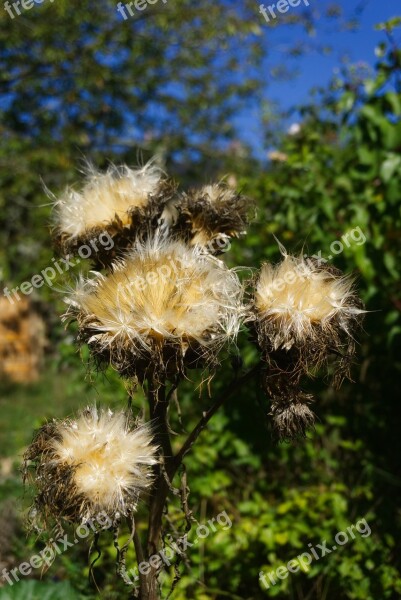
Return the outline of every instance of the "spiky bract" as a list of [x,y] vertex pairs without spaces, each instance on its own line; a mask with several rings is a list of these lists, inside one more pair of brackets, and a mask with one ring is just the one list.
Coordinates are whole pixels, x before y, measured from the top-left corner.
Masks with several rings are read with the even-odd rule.
[[211,184],[198,189],[191,190],[182,196],[182,210],[187,219],[186,223],[189,228],[189,240],[191,244],[206,247],[212,254],[219,254],[226,245],[228,238],[235,237],[245,234],[253,211],[253,203],[243,195],[222,184]]
[[94,279],[83,280],[68,300],[69,306],[66,317],[75,317],[79,323],[81,339],[87,342],[96,356],[109,362],[122,374],[143,379],[148,369],[154,369],[168,376],[174,376],[186,366],[194,366],[199,359],[207,363],[213,362],[218,352],[226,342],[233,339],[238,332],[241,309],[242,287],[236,274],[216,258],[202,253],[199,248],[189,248],[182,242],[170,241],[158,237],[136,244],[123,260],[115,263],[107,276],[97,274]]
[[99,513],[105,513],[109,518],[109,523],[115,523],[120,517],[132,515],[136,508],[140,494],[146,490],[152,482],[151,466],[157,463],[156,453],[157,449],[153,444],[149,425],[142,425],[135,427],[127,413],[122,411],[116,412],[92,407],[84,410],[76,418],[49,422],[38,431],[24,456],[26,472],[31,474],[38,493],[34,503],[46,522],[49,518],[58,522],[64,521],[75,523],[87,522],[90,518],[95,521]]

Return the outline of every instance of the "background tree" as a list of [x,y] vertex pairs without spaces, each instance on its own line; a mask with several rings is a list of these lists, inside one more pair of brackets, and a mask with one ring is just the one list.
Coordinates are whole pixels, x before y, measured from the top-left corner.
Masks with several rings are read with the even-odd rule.
[[[86,157],[103,167],[107,161],[120,159],[135,165],[140,155],[145,162],[152,154],[160,153],[169,171],[187,180],[212,179],[230,163],[244,161],[250,150],[239,140],[235,119],[241,111],[259,107],[270,79],[282,72],[285,56],[279,69],[270,58],[269,26],[265,25],[256,5],[250,0],[239,3],[207,0],[195,4],[189,0],[155,4],[125,21],[118,12],[114,1],[103,0],[95,4],[85,1],[73,6],[65,0],[45,2],[12,19],[4,9],[0,13],[0,107],[0,162],[1,172],[2,242],[9,252],[1,257],[4,277],[20,280],[30,273],[24,266],[40,253],[44,264],[49,258],[45,224],[49,214],[41,178],[51,190],[58,191],[68,182],[76,181],[78,162]],[[282,22],[313,31],[314,12],[298,10],[290,15],[282,15]],[[336,13],[332,5],[326,16],[328,20],[341,21],[341,11]],[[305,51],[297,42],[288,46],[288,55]]]

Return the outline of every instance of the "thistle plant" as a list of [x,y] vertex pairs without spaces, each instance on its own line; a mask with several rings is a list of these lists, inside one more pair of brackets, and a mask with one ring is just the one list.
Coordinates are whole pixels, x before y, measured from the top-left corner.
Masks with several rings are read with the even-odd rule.
[[[268,398],[273,431],[280,441],[302,437],[315,422],[311,404],[314,398],[301,387],[330,364],[334,366],[333,385],[340,385],[344,377],[350,378],[350,366],[355,353],[355,335],[364,311],[350,276],[306,257],[290,256],[280,244],[282,260],[276,266],[266,263],[252,277],[240,280],[237,269],[229,269],[222,259],[223,250],[230,247],[230,240],[245,234],[254,211],[252,201],[221,183],[181,192],[153,161],[139,169],[112,166],[103,174],[89,167],[81,190],[68,189],[55,203],[54,238],[61,252],[72,254],[101,231],[107,231],[114,241],[112,251],[96,248],[90,276],[81,275],[67,295],[64,320],[78,322],[78,343],[87,345],[97,365],[116,369],[129,390],[127,406],[115,413],[105,408],[86,408],[76,417],[47,423],[37,432],[25,455],[25,475],[36,489],[35,510],[45,525],[62,527],[64,523],[84,524],[100,510],[109,515],[109,526],[118,538],[118,527],[128,519],[139,564],[161,550],[169,524],[164,515],[169,494],[179,494],[188,530],[194,518],[189,507],[184,458],[219,407],[247,380],[260,373],[261,391]],[[199,422],[180,447],[173,450],[168,416],[175,408],[179,386],[197,368],[209,382],[219,369],[222,356],[235,342],[240,329],[248,329],[251,341],[259,348],[260,361],[251,369],[237,375],[206,412],[199,409]],[[139,588],[134,587],[131,594],[144,600],[158,599],[161,565],[142,575]],[[134,521],[139,502],[149,511],[146,541],[140,536]],[[140,415],[135,414],[132,399],[140,387],[148,400]],[[119,571],[123,572],[126,548],[119,551]],[[180,472],[179,492],[175,487]]]

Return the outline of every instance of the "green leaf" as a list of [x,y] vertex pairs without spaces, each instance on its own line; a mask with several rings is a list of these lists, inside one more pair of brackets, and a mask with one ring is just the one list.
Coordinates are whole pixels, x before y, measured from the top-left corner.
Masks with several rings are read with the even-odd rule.
[[394,154],[388,154],[386,159],[383,162],[380,169],[380,175],[384,182],[387,183],[391,180],[394,175],[399,168],[401,164],[401,156]]

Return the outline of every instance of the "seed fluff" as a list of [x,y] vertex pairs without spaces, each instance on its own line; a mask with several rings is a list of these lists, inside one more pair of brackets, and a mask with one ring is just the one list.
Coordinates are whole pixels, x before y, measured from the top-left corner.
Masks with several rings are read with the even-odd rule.
[[80,339],[88,343],[94,354],[108,361],[123,374],[139,374],[143,363],[150,362],[175,373],[179,372],[184,363],[188,366],[197,357],[211,362],[224,344],[234,339],[239,329],[241,311],[242,287],[235,272],[227,268],[222,261],[201,252],[200,247],[188,248],[183,242],[165,239],[158,236],[145,242],[138,241],[124,259],[114,263],[108,276],[97,274],[91,279],[81,279],[74,293],[66,300],[69,306],[65,318],[76,318],[80,328]]
[[154,203],[157,196],[164,184],[163,173],[160,167],[152,160],[139,169],[132,169],[125,165],[119,166],[112,165],[103,173],[99,172],[90,164],[86,171],[86,178],[81,190],[77,191],[72,188],[67,188],[59,199],[54,200],[54,221],[56,237],[63,248],[72,248],[76,245],[84,242],[99,231],[106,230],[113,232],[120,232],[132,227],[140,227],[145,219],[150,204]]
[[94,518],[101,511],[107,514],[113,522],[121,516],[130,516],[135,510],[140,496],[152,483],[151,467],[157,462],[156,454],[157,448],[152,443],[152,435],[148,425],[134,426],[128,415],[122,411],[115,412],[93,407],[84,410],[76,418],[50,422],[43,426],[36,434],[24,457],[26,472],[33,472],[33,479],[38,491],[35,503],[41,514],[45,517],[49,515],[58,521],[83,522]]

